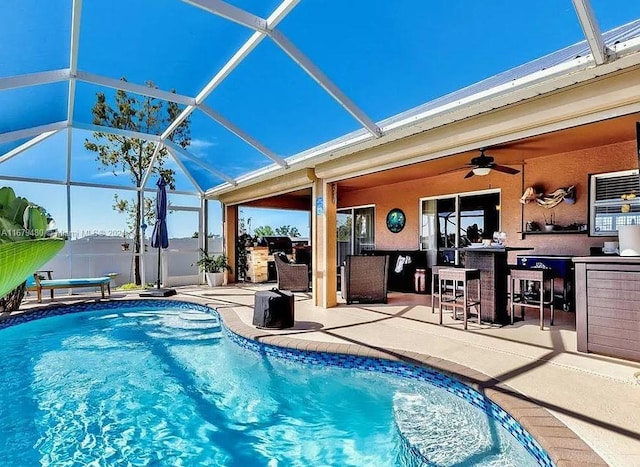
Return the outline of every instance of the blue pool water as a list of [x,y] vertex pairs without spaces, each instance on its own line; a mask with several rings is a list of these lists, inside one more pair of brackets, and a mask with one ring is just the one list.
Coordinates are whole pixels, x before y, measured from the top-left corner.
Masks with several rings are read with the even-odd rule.
[[136,303],[134,307],[115,307],[89,312],[66,314],[27,322],[0,330],[0,466],[152,465],[157,466],[253,466],[538,465],[549,459],[536,459],[509,431],[480,409],[459,396],[421,380],[407,367],[393,366],[385,373],[357,368],[374,368],[378,363],[354,357],[341,357],[343,368],[310,354],[292,353],[260,346],[224,332],[216,315],[201,307],[155,308]]

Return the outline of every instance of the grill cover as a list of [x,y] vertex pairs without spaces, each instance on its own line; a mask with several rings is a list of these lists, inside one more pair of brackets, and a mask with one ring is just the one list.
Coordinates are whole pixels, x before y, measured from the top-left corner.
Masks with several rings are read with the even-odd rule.
[[261,244],[268,247],[268,254],[272,254],[276,252],[283,252],[286,254],[292,254],[293,252],[292,242],[290,238],[286,236],[266,236],[262,237]]

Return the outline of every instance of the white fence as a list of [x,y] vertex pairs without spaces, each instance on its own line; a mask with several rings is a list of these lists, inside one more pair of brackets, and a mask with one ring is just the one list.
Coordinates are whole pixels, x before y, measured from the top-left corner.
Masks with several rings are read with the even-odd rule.
[[[116,286],[128,283],[135,282],[133,240],[117,237],[109,237],[95,236],[68,241],[58,255],[41,268],[45,270],[53,270],[53,278],[68,278],[97,277],[115,273],[114,281]],[[170,239],[168,249],[161,251],[162,282],[166,286],[193,285],[202,282],[201,276],[195,263],[200,257],[197,238]],[[142,269],[144,273],[143,283],[155,283],[157,279],[157,265],[158,259],[157,250],[148,246],[147,251],[143,254],[144,262]],[[222,254],[222,239],[218,237],[208,238],[209,254]],[[122,243],[129,243],[129,250],[123,250]]]

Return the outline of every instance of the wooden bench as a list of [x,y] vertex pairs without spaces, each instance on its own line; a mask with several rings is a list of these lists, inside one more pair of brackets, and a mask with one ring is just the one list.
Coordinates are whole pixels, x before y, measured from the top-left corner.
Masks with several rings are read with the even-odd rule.
[[[36,271],[33,276],[28,278],[26,286],[29,291],[36,291],[37,295],[37,302],[42,303],[42,290],[50,290],[52,300],[54,296],[54,289],[91,287],[100,287],[102,298],[106,298],[105,289],[110,297],[110,284],[111,278],[106,276],[102,277],[70,279],[52,279],[51,271]],[[47,279],[42,278],[43,273],[47,273]]]

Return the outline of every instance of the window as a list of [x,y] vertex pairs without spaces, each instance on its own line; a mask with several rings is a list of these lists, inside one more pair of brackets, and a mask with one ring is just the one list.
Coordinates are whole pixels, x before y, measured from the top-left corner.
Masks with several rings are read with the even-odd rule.
[[456,195],[440,196],[421,200],[422,226],[420,242],[421,249],[427,251],[430,265],[437,264],[462,263],[461,253],[454,250],[446,250],[446,248],[463,247],[479,241],[483,238],[492,239],[493,232],[499,230],[500,221],[499,214],[500,194],[499,190],[486,190],[480,192],[462,193]]
[[599,174],[590,176],[590,235],[599,236],[616,236],[619,225],[640,224],[640,179],[637,169],[617,172]]
[[360,254],[365,250],[371,250],[375,248],[375,208],[372,206],[364,206],[338,210],[337,215],[337,232],[338,248],[337,253],[338,267],[342,265],[347,255],[354,254]]

